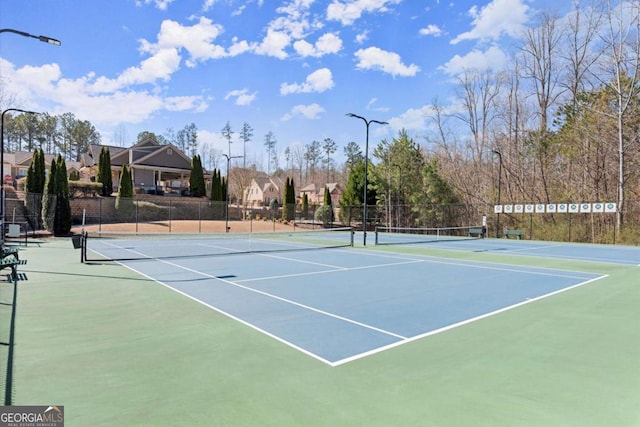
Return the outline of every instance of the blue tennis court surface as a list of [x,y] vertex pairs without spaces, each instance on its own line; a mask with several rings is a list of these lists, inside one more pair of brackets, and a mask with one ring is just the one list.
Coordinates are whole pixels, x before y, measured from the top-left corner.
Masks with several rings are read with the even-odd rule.
[[[532,256],[561,259],[634,265],[640,265],[640,247],[569,243],[523,240],[495,239],[489,238],[485,239],[451,240],[443,239],[443,240],[420,243],[398,243],[394,246],[411,245],[409,246],[430,246],[434,248],[443,249],[482,252],[493,252],[506,254]],[[386,237],[392,241],[394,237]],[[398,236],[399,240],[404,236]]]
[[[579,272],[443,259],[346,248],[294,252],[239,254],[228,256],[123,261],[124,265],[158,282],[332,366],[336,366],[390,348],[591,282],[604,276]],[[498,251],[506,242],[485,240],[484,244],[495,244]]]

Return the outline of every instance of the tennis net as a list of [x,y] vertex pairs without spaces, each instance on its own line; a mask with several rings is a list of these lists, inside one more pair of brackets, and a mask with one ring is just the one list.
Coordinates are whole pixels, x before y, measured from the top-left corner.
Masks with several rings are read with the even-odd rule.
[[395,227],[377,226],[375,232],[375,245],[392,245],[449,241],[476,239],[483,237],[483,230],[482,226],[467,226],[445,227],[420,228],[402,227]]
[[353,229],[349,227],[294,231],[288,232],[242,233],[143,233],[109,232],[85,232],[82,236],[82,261],[125,261],[149,259],[159,259],[182,258],[283,251],[295,251],[353,246]]

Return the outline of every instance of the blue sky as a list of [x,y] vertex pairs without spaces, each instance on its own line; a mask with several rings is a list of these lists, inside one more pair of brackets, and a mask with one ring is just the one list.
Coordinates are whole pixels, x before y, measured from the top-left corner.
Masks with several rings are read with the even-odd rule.
[[270,131],[275,135],[278,151],[331,137],[339,146],[338,156],[349,141],[356,141],[364,148],[364,122],[344,116],[349,112],[390,123],[389,127],[371,126],[371,145],[383,138],[393,138],[402,127],[418,138],[429,129],[428,106],[437,96],[445,105],[453,94],[452,78],[464,68],[503,68],[523,29],[533,23],[538,12],[558,10],[557,2],[549,0],[477,0],[445,1],[399,0],[65,0],[3,0],[0,4],[0,26],[60,39],[60,48],[5,32],[0,37],[0,74],[4,84],[3,104],[14,95],[13,104],[1,108],[17,107],[57,114],[72,112],[80,119],[91,121],[101,133],[103,144],[130,145],[141,130],[164,134],[169,127],[176,131],[193,122],[198,126],[200,145],[227,152],[227,142],[219,135],[228,120],[234,133],[233,155],[242,154],[242,146],[236,139],[244,121],[253,127],[254,138],[247,147],[247,159],[261,164],[266,156],[263,137]]

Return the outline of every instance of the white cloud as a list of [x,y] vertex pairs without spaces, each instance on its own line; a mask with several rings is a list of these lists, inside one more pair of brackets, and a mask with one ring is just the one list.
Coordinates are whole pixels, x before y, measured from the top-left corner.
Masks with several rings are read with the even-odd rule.
[[410,108],[399,116],[389,119],[390,126],[395,130],[404,129],[410,131],[416,131],[425,130],[427,127],[427,120],[432,111],[431,106],[425,106],[418,108]]
[[378,101],[378,98],[375,97],[371,99],[367,105],[366,109],[369,111],[384,112],[390,111],[388,107],[375,107],[375,105]]
[[233,90],[227,93],[224,99],[227,100],[231,98],[235,98],[235,104],[241,106],[246,106],[251,104],[256,98],[258,92],[250,93],[247,88],[243,89]]
[[136,0],[136,5],[139,7],[144,5],[153,4],[155,5],[155,7],[161,10],[167,10],[169,4],[170,4],[175,0]]
[[334,84],[331,71],[327,68],[322,68],[308,75],[304,83],[282,83],[280,91],[281,95],[287,95],[293,93],[307,93],[316,92],[320,93],[332,88]]
[[211,9],[216,2],[216,0],[205,0],[203,6],[202,5],[202,10],[205,12]]
[[466,70],[475,70],[479,71],[492,70],[502,70],[506,66],[508,59],[506,54],[497,46],[493,46],[485,51],[475,49],[463,56],[456,55],[452,58],[444,65],[439,68],[449,75],[456,75]]
[[351,25],[365,13],[373,13],[378,12],[383,13],[388,11],[389,9],[386,5],[393,5],[401,3],[402,0],[345,0],[344,2],[339,0],[334,0],[327,8],[327,19],[340,21],[344,25]]
[[309,105],[298,105],[294,106],[290,112],[285,114],[281,119],[281,121],[288,121],[295,117],[301,116],[310,119],[319,119],[319,115],[326,111],[319,104],[314,103]]
[[272,30],[270,28],[260,44],[253,44],[253,51],[257,54],[275,57],[281,59],[289,57],[284,48],[288,47],[291,41],[291,37],[287,34],[285,32]]
[[361,33],[357,34],[355,40],[356,43],[361,45],[362,44],[369,38],[369,32],[370,31],[366,30]]
[[497,40],[504,34],[513,37],[517,37],[522,31],[529,19],[528,14],[531,8],[525,4],[524,0],[494,0],[478,11],[477,6],[473,6],[468,13],[473,19],[472,23],[473,27],[470,31],[460,34],[451,41],[452,45],[464,40]]
[[431,36],[438,37],[442,35],[443,33],[442,31],[437,25],[433,24],[429,24],[428,26],[419,30],[419,34],[423,36]]
[[321,57],[325,55],[338,53],[342,48],[342,41],[336,33],[326,33],[319,38],[314,45],[311,44],[304,40],[298,40],[293,45],[294,48],[299,55],[303,57],[309,56],[316,57]]
[[128,86],[122,87],[123,82],[128,79],[134,85],[139,82],[139,68],[135,72],[126,70],[123,74],[127,78],[112,80],[101,77],[96,80],[93,72],[76,79],[63,78],[58,64],[46,64],[38,67],[28,66],[17,69],[9,62],[2,60],[0,64],[5,78],[10,81],[12,90],[19,99],[33,100],[27,108],[45,111],[55,114],[71,112],[83,120],[88,120],[97,125],[114,125],[122,123],[141,123],[151,118],[153,114],[161,110],[174,111],[189,111],[200,112],[206,110],[208,106],[203,96],[176,96],[166,97],[159,93],[155,93],[145,90],[134,90]]
[[361,49],[355,52],[355,56],[358,58],[358,62],[356,66],[359,69],[366,69],[379,70],[394,76],[414,76],[421,70],[415,63],[408,66],[402,63],[401,57],[397,53],[386,51],[376,47],[370,47],[365,49]]
[[164,104],[164,108],[169,111],[187,111],[202,112],[206,110],[208,106],[207,104],[201,96],[177,96],[173,97],[167,97],[163,99]]
[[170,20],[166,20],[162,22],[157,38],[157,43],[151,43],[145,40],[141,40],[141,45],[140,50],[144,53],[154,54],[161,50],[173,48],[180,50],[184,49],[189,53],[189,57],[186,62],[187,66],[193,67],[199,61],[224,57],[228,55],[224,47],[212,43],[223,31],[222,26],[214,24],[211,20],[205,17],[201,17],[197,23],[191,26],[184,26],[177,22]]

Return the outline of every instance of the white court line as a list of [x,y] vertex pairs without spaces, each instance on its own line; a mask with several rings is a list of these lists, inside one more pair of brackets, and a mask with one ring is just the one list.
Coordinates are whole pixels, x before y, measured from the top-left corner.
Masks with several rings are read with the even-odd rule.
[[292,300],[249,287],[236,282],[235,282],[211,275],[206,273],[164,260],[159,259],[158,261],[199,275],[217,280],[230,285],[236,287],[265,296],[302,308],[330,317],[353,324],[387,335],[402,339],[407,339],[404,336],[369,325],[338,315],[304,304],[296,302]]
[[196,302],[246,326],[290,347],[326,364],[331,366],[332,362],[316,354],[294,344],[282,338],[256,326],[234,315],[201,300],[191,295],[173,287],[153,277],[139,271],[125,264],[119,262],[117,263],[148,279],[165,287]]
[[[314,272],[296,273],[273,276],[268,276],[256,278],[238,280],[237,283],[244,283],[249,282],[293,277],[306,276],[321,274],[333,273],[347,271],[378,268],[391,266],[402,265],[424,262],[423,260],[411,260],[409,261],[400,262],[354,267],[337,267],[333,270],[327,270]],[[295,259],[289,259],[293,261],[298,261]],[[290,258],[282,258],[287,260]]]
[[564,288],[533,298],[478,316],[462,321],[434,330],[397,342],[381,347],[331,363],[331,366],[335,367],[393,348],[430,336],[489,317],[502,313],[527,304],[573,289],[609,276],[603,275],[568,287]]

